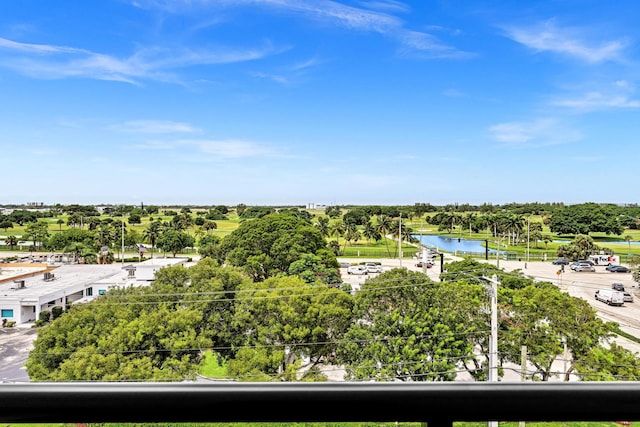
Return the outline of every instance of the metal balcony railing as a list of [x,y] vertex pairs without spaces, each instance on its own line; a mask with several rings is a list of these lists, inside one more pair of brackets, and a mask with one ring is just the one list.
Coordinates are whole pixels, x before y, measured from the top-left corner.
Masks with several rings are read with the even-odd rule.
[[14,383],[0,384],[0,423],[103,422],[403,422],[423,422],[430,427],[449,426],[458,421],[526,421],[530,422],[589,421],[640,421],[640,382],[510,383],[506,382],[484,383],[475,382],[427,383],[235,383]]

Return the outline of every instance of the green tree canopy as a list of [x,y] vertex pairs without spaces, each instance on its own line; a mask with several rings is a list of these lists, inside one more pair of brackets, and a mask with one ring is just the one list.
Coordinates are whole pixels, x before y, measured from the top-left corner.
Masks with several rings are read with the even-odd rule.
[[354,322],[345,335],[337,351],[338,360],[345,365],[348,379],[388,381],[450,381],[455,379],[460,363],[466,359],[473,359],[473,342],[468,338],[481,331],[476,330],[477,323],[469,320],[469,315],[473,318],[482,312],[479,295],[483,292],[481,285],[464,285],[453,287],[449,284],[432,282],[425,274],[401,269],[393,269],[365,282],[355,296]]
[[157,246],[162,250],[166,252],[171,252],[174,258],[178,252],[180,252],[186,248],[195,246],[195,238],[188,233],[170,228],[163,231],[157,239]]
[[303,254],[315,254],[319,251],[326,248],[326,242],[317,228],[312,225],[310,221],[286,214],[272,214],[242,222],[239,227],[224,238],[220,246],[221,257],[229,264],[235,266],[243,266],[255,281],[260,281],[281,273],[287,273],[292,262],[299,260]]
[[603,232],[607,234],[621,235],[624,230],[621,224],[619,210],[615,205],[605,205],[594,203],[585,203],[574,205],[566,206],[561,209],[555,210],[551,217],[549,226],[551,231],[560,234],[588,234],[592,232]]
[[252,284],[250,288],[240,287],[236,303],[233,323],[237,339],[236,345],[239,349],[236,360],[229,363],[230,374],[241,379],[255,381],[257,377],[279,379],[291,374],[291,369],[300,367],[300,361],[307,356],[313,366],[330,361],[338,342],[352,320],[352,296],[342,291],[319,283],[309,284],[297,277],[274,277],[259,283]]

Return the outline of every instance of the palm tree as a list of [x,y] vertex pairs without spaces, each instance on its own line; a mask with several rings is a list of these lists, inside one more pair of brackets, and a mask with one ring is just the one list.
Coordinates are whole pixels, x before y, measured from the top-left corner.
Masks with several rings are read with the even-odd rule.
[[356,242],[358,241],[360,237],[360,233],[355,223],[347,223],[345,226],[345,232],[344,234],[345,238],[345,242],[343,250],[343,254],[345,252],[347,244],[348,243],[352,241]]
[[627,235],[623,238],[628,242],[628,248],[629,246],[628,253],[628,254],[632,254],[631,253],[630,245],[633,238],[631,235]]
[[389,250],[387,235],[391,230],[392,224],[391,218],[388,216],[383,214],[378,216],[376,230],[380,235],[384,236],[386,246],[387,250],[388,256],[391,257]]
[[101,223],[96,230],[94,234],[95,245],[99,248],[108,247],[116,240],[116,231],[113,225],[108,223]]
[[329,230],[329,235],[331,236],[335,236],[336,240],[336,244],[337,242],[339,248],[339,244],[338,241],[340,237],[342,237],[346,230],[344,222],[340,220],[336,221],[330,225]]
[[326,217],[322,216],[318,218],[318,223],[317,221],[316,226],[323,237],[328,237],[330,232],[329,227],[329,221],[330,221],[328,217]]
[[153,258],[153,252],[156,245],[156,242],[160,235],[163,227],[161,221],[153,221],[148,224],[146,229],[143,232],[143,236],[146,240],[150,242],[151,246],[151,258]]
[[371,240],[377,241],[381,239],[381,234],[377,231],[373,224],[369,221],[364,225],[364,226],[362,234],[363,234],[365,238],[367,238],[369,245]]
[[10,235],[5,238],[5,244],[9,246],[11,250],[18,244],[18,240],[16,236],[14,235]]

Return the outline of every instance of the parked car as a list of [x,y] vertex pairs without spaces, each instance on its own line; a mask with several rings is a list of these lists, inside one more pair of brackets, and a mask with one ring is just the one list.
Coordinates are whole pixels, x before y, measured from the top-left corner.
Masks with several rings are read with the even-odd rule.
[[379,264],[372,262],[371,262],[364,263],[368,273],[382,273],[383,271],[382,266]]
[[595,267],[592,265],[588,263],[584,262],[575,262],[571,264],[570,263],[570,268],[575,271],[595,271]]
[[583,271],[590,272],[594,272],[596,271],[594,266],[587,264],[578,264],[574,269],[574,271],[579,272],[585,272]]
[[627,267],[625,266],[612,264],[606,267],[607,272],[608,271],[613,272],[625,273],[629,271]]
[[579,266],[592,266],[592,264],[586,261],[582,260],[580,261],[575,261],[573,262],[569,265],[572,270],[577,270],[575,269]]
[[353,266],[349,266],[347,269],[348,274],[362,275],[366,275],[369,273],[368,272],[367,268],[363,265],[357,265]]
[[427,268],[431,268],[434,265],[432,261],[428,261],[424,262],[420,261],[415,264],[416,267],[420,267],[420,268],[426,265]]
[[553,261],[552,264],[557,265],[569,265],[570,263],[570,261],[569,260],[562,258],[560,258]]
[[631,293],[627,292],[623,292],[624,296],[623,298],[624,302],[633,302],[634,300],[633,295]]
[[618,282],[614,282],[613,284],[612,282],[612,289],[619,291],[623,291],[624,293],[625,289],[623,283]]

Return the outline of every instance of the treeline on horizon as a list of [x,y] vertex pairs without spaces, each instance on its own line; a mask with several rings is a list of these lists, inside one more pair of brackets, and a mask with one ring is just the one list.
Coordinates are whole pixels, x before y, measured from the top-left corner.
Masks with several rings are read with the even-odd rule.
[[591,201],[579,203],[549,202],[510,203],[502,204],[484,203],[479,205],[466,203],[452,203],[442,205],[420,202],[411,205],[385,204],[338,204],[334,205],[314,204],[315,208],[309,208],[305,205],[281,205],[247,204],[241,203],[233,205],[215,204],[208,205],[204,204],[146,204],[142,201],[139,205],[135,204],[101,203],[97,204],[78,204],[74,203],[64,204],[59,203],[53,204],[38,203],[14,204],[1,204],[0,208],[11,209],[62,209],[67,212],[71,212],[88,208],[103,207],[115,211],[125,210],[139,207],[144,210],[173,209],[177,208],[208,209],[218,206],[224,206],[230,208],[265,207],[277,209],[301,209],[322,210],[328,207],[347,209],[361,209],[377,211],[384,211],[392,208],[404,212],[412,211],[419,214],[424,213],[443,211],[470,212],[483,212],[490,213],[502,210],[507,210],[517,214],[536,214],[540,212],[550,213],[556,210],[566,207],[593,203],[602,206],[607,206],[625,209],[635,209],[640,213],[640,206],[636,203],[603,203]]

